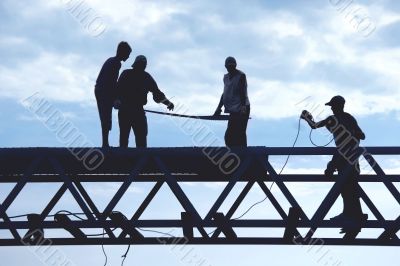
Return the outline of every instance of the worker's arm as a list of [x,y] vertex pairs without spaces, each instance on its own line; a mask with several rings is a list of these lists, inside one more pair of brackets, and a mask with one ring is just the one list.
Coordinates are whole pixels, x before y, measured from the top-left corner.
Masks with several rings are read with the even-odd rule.
[[114,107],[115,109],[119,109],[121,106],[121,101],[123,93],[124,87],[127,85],[125,85],[128,73],[126,70],[124,71],[123,71],[118,79],[115,90],[114,101]]
[[214,115],[220,115],[222,113],[223,99],[223,93],[220,98],[220,101],[214,113]]
[[356,120],[357,119],[352,118],[354,119],[355,126],[355,130],[354,135],[357,139],[362,140],[364,140],[366,136],[365,135],[364,133],[359,126]]
[[156,82],[150,74],[147,74],[146,77],[146,85],[147,89],[151,92],[153,96],[153,100],[157,103],[161,103],[167,106],[168,110],[173,110],[174,108],[174,104],[168,100],[163,92],[159,89],[157,84]]
[[116,100],[118,94],[117,90],[117,86],[119,73],[121,67],[121,63],[119,62],[113,61],[110,67],[110,77],[112,84],[112,94],[113,100]]
[[246,75],[244,74],[242,74],[239,80],[239,85],[238,83],[239,89],[239,93],[241,105],[240,111],[243,113],[247,112],[246,111],[246,94],[247,82]]
[[338,154],[334,154],[330,162],[328,162],[326,169],[324,172],[325,176],[331,178],[332,178],[336,170],[337,172],[339,156]]
[[309,125],[312,129],[321,128],[321,127],[325,127],[328,123],[329,118],[318,122],[315,122],[312,115],[308,111],[304,110],[301,115],[301,118],[305,120]]
[[365,140],[366,137],[363,131],[358,127],[358,130],[356,130],[355,135],[355,137],[361,140]]

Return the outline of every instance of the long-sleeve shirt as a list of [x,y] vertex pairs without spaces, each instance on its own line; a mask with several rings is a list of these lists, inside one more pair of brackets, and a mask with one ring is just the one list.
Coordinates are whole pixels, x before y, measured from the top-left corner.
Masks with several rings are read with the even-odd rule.
[[116,86],[120,69],[121,67],[121,63],[119,59],[115,57],[110,57],[112,58],[107,59],[103,65],[99,73],[98,77],[96,81],[95,90],[101,91],[111,95],[111,96],[115,97],[116,93]]
[[150,74],[145,71],[138,71],[134,69],[123,70],[118,80],[117,87],[117,97],[121,102],[121,109],[128,109],[143,108],[143,106],[147,104],[147,95],[150,91],[153,95],[153,100],[157,103],[159,103],[166,99],[164,93],[160,91],[158,87],[156,82]]

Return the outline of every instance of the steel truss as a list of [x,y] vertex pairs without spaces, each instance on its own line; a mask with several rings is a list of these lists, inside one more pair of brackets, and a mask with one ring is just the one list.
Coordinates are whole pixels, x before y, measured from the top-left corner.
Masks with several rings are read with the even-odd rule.
[[[400,246],[400,241],[396,234],[400,228],[400,216],[394,220],[386,220],[360,185],[359,188],[361,197],[375,217],[363,223],[353,232],[347,234],[342,238],[314,238],[314,232],[321,228],[342,228],[343,224],[325,219],[327,214],[339,196],[346,177],[342,174],[333,180],[321,175],[300,174],[290,175],[286,174],[278,175],[268,158],[275,156],[295,155],[299,156],[332,155],[337,151],[333,148],[285,148],[251,147],[245,149],[205,148],[197,148],[101,149],[79,148],[0,148],[0,183],[11,183],[16,184],[0,206],[0,230],[9,230],[13,238],[0,238],[0,246],[47,245],[112,245],[133,244],[137,245],[184,244],[260,244],[291,245],[302,244],[393,246]],[[28,183],[59,183],[61,186],[41,213],[28,215],[23,221],[11,219],[7,213],[9,207]],[[260,187],[281,218],[273,220],[232,219],[233,215],[254,185]],[[286,186],[288,182],[333,182],[334,184],[322,202],[316,202],[319,206],[312,217],[308,217],[298,202]],[[400,205],[400,193],[393,184],[400,181],[400,175],[386,175],[373,156],[378,155],[400,155],[400,147],[370,147],[364,149],[362,154],[374,170],[374,175],[360,175],[359,182],[373,182],[383,184]],[[179,185],[183,182],[226,182],[226,186],[209,210],[205,217],[201,217],[190,200]],[[145,220],[139,219],[163,185],[168,186],[184,209],[179,220]],[[120,213],[113,211],[129,187],[138,182],[153,182],[154,186],[131,218],[127,219]],[[83,182],[123,182],[104,210],[100,211],[83,186]],[[46,218],[53,210],[57,203],[68,190],[86,215],[84,220],[76,219],[64,214],[58,214],[53,221]],[[237,235],[237,231],[244,228],[264,230],[274,228],[284,228],[284,234],[280,237],[245,237]],[[181,237],[164,236],[158,237],[148,237],[140,228],[162,229],[177,228],[183,233]],[[244,188],[226,213],[218,212],[234,187],[239,182],[245,183]],[[274,181],[292,208],[285,210],[269,189],[265,182]],[[376,228],[384,231],[376,238],[358,238],[357,233],[360,228]],[[45,238],[48,229],[61,229],[69,232],[65,238]],[[100,237],[88,236],[83,231],[90,228],[104,230],[105,235]],[[309,231],[303,236],[297,231],[301,228],[305,228]],[[206,229],[217,228],[212,234],[208,234]],[[116,236],[114,228],[120,228],[122,232]]]

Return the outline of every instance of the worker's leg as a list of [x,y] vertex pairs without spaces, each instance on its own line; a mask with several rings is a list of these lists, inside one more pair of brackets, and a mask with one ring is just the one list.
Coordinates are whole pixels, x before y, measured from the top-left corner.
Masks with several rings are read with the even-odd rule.
[[99,91],[96,90],[95,93],[98,109],[100,119],[101,123],[102,133],[102,147],[109,147],[109,140],[108,142],[109,134],[110,129],[111,131],[112,125],[112,107],[111,98],[107,97],[106,93]]
[[144,111],[143,112],[139,112],[134,115],[133,127],[132,127],[135,134],[136,147],[140,148],[144,148],[147,147],[147,138],[148,130],[147,119],[145,114]]
[[250,113],[250,106],[248,106],[245,114],[240,114],[239,118],[238,119],[238,146],[243,147],[247,147],[247,133],[246,135],[248,121]]
[[356,166],[351,166],[352,168],[342,189],[341,196],[342,194],[343,200],[343,206],[344,204],[343,214],[349,217],[353,218],[358,219],[362,216],[362,212],[360,200],[360,197],[358,189],[358,183],[357,181],[359,173],[356,168]]
[[231,113],[229,118],[227,132],[226,130],[225,138],[226,146],[231,147],[247,147],[247,139],[246,132],[249,114],[249,110],[245,114],[235,113]]
[[120,147],[123,147],[128,148],[130,129],[131,131],[131,120],[130,115],[127,111],[121,110],[118,113],[119,124],[120,132]]
[[234,114],[231,113],[229,117],[228,123],[224,138],[225,139],[225,143],[227,147],[231,147],[235,146],[234,139],[234,135],[235,119]]

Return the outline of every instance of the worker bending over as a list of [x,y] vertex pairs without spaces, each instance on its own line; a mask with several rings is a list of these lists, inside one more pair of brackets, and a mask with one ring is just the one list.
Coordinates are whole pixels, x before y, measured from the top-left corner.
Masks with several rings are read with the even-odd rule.
[[115,103],[115,108],[119,110],[118,114],[120,131],[120,147],[128,147],[128,142],[131,128],[135,135],[136,147],[147,147],[147,139],[148,129],[146,116],[143,106],[147,104],[147,96],[148,92],[152,93],[155,102],[165,104],[169,110],[174,110],[174,104],[167,99],[164,94],[159,89],[156,82],[150,74],[145,71],[147,64],[146,56],[140,55],[136,57],[131,69],[124,70],[121,74],[117,84],[117,99]]

